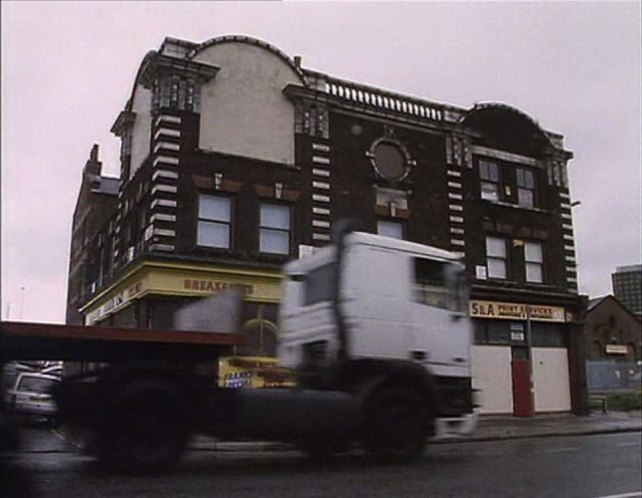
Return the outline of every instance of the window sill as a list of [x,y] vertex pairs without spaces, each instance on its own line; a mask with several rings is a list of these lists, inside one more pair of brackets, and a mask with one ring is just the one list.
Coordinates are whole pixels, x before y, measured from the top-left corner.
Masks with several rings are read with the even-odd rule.
[[493,201],[486,199],[480,199],[482,202],[494,205],[525,211],[535,212],[539,213],[548,214],[552,214],[551,210],[540,209],[542,208],[520,206],[516,204],[499,201]]
[[261,259],[269,261],[273,261],[284,262],[290,260],[293,256],[290,254],[276,253],[263,252],[259,252],[258,255]]
[[213,253],[217,253],[226,254],[231,252],[234,250],[231,248],[226,248],[213,246],[201,245],[197,245],[193,248],[198,251],[204,251]]
[[520,285],[520,282],[506,279],[494,278],[487,278],[483,279],[475,278],[474,281],[482,283],[486,283],[487,282],[493,284],[499,284],[511,286],[516,286]]

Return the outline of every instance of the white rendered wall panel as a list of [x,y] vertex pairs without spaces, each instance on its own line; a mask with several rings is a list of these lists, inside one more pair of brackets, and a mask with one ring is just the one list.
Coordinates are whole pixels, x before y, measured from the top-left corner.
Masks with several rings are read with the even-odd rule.
[[482,403],[479,412],[485,414],[506,414],[513,413],[513,404],[511,358],[511,350],[509,346],[489,346],[475,345],[472,349],[473,388],[481,390],[480,398]]
[[533,376],[535,412],[571,411],[571,406],[569,372],[567,348],[533,348]]

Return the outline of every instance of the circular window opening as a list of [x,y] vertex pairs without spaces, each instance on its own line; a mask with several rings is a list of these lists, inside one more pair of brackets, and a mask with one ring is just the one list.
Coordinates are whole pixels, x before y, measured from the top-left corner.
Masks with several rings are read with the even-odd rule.
[[381,141],[374,146],[372,155],[375,168],[381,177],[387,180],[392,181],[400,180],[406,176],[407,168],[406,159],[402,150],[396,143],[385,141]]

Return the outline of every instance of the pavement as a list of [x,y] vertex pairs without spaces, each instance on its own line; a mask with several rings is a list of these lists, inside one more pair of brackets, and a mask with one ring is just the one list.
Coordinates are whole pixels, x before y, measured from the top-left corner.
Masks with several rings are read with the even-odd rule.
[[[484,415],[480,416],[477,427],[473,434],[463,437],[443,439],[430,444],[435,444],[480,441],[494,441],[498,440],[549,437],[555,437],[642,431],[642,411],[620,412],[613,411],[605,413],[594,412],[586,416],[577,416],[569,413],[559,414],[544,414],[531,417],[497,416]],[[292,445],[270,442],[246,442],[218,441],[213,438],[199,436],[192,441],[191,448],[195,450],[239,451],[274,451],[292,449]]]
[[[444,439],[431,443],[435,444],[477,441],[492,441],[510,439],[570,436],[642,431],[642,411],[622,412],[610,411],[606,413],[594,412],[587,416],[576,416],[568,413],[560,414],[537,415],[529,418],[522,418],[510,416],[480,416],[477,427],[473,434],[464,437]],[[52,432],[59,437],[48,437],[46,427],[25,427],[22,432],[20,452],[52,453],[73,451],[74,447],[59,429]],[[221,441],[215,438],[204,436],[197,436],[191,441],[190,449],[200,451],[233,451],[246,452],[291,450],[296,448],[291,444],[269,442]]]

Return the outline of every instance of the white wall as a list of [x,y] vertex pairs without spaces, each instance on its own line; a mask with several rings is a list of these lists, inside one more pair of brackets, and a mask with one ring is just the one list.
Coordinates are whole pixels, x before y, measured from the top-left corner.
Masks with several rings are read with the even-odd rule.
[[571,405],[568,360],[566,348],[533,348],[533,381],[535,393],[535,412],[571,411]]
[[199,145],[202,150],[213,150],[231,154],[289,164],[294,164],[294,107],[282,92],[288,83],[301,84],[298,75],[288,63],[265,48],[242,42],[227,42],[209,47],[197,54],[193,60],[221,67],[216,77],[201,89],[201,115]]
[[480,413],[491,414],[513,414],[513,408],[511,357],[511,348],[507,346],[487,346],[475,345],[472,349],[473,388],[480,389],[482,405],[479,409]]
[[133,95],[132,110],[136,115],[132,131],[131,157],[130,178],[134,175],[135,171],[139,168],[150,152],[151,114],[151,110],[152,94],[151,90],[146,89],[138,84]]

